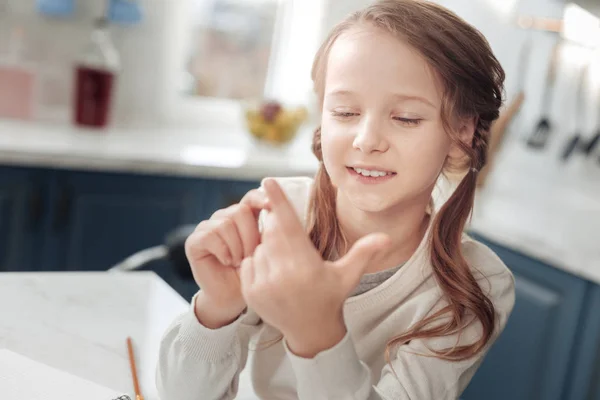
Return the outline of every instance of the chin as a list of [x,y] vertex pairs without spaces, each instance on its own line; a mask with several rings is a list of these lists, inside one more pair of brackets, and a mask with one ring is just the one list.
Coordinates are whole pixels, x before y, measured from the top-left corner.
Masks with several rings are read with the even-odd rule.
[[375,213],[379,213],[390,209],[399,203],[395,197],[389,195],[389,194],[360,191],[346,191],[342,188],[340,188],[343,194],[354,207],[364,212]]

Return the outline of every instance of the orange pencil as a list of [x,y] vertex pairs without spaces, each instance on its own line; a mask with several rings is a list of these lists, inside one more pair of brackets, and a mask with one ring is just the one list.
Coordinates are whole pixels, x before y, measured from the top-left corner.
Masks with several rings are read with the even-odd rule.
[[138,379],[137,375],[137,371],[131,338],[129,336],[127,339],[127,343],[130,365],[136,398],[136,400],[144,400],[144,399],[140,391]]

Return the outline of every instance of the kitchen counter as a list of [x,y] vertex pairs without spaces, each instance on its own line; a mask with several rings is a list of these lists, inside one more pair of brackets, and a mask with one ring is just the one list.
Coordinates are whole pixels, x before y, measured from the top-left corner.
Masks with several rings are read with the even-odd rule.
[[574,159],[569,163],[564,164],[552,159],[553,151],[533,154],[518,142],[510,143],[500,157],[488,184],[478,192],[470,229],[505,247],[519,251],[531,257],[536,258],[552,266],[600,284],[600,167],[595,164],[595,160]]
[[126,172],[256,180],[275,173],[281,176],[313,175],[318,164],[310,149],[312,133],[308,127],[300,130],[295,140],[282,147],[276,147],[256,142],[242,127],[229,129],[221,126],[208,126],[196,129],[159,127],[111,128],[102,131],[78,128],[71,126],[0,120],[0,163],[24,166],[28,166]]

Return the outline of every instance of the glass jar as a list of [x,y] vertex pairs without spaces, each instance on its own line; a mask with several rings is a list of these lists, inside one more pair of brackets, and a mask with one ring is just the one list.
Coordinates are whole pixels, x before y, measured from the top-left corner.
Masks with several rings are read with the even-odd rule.
[[120,67],[120,57],[110,36],[107,19],[100,18],[95,21],[94,28],[90,39],[82,54],[78,57],[75,67],[75,86],[73,118],[76,125],[98,128],[106,127],[109,122],[111,109],[113,105],[116,80]]

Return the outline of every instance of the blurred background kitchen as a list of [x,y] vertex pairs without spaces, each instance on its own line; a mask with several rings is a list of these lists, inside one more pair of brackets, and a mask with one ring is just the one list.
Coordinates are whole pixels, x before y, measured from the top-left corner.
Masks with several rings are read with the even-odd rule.
[[[0,0],[0,272],[108,271],[131,276],[151,270],[167,283],[172,295],[188,301],[197,289],[183,259],[182,243],[192,226],[218,209],[236,202],[265,176],[312,175],[318,165],[310,151],[311,132],[319,122],[309,74],[314,53],[330,28],[347,14],[370,3],[363,0]],[[489,167],[482,172],[470,233],[491,246],[516,275],[517,302],[509,324],[464,395],[464,399],[573,399],[600,400],[600,140],[600,0],[439,0],[483,32],[506,71],[506,104],[493,129]],[[9,322],[0,327],[0,347],[16,347]],[[448,196],[454,183],[451,177],[441,180],[435,196]],[[96,373],[88,373],[109,386],[113,377]],[[63,367],[76,370],[74,362]]]

